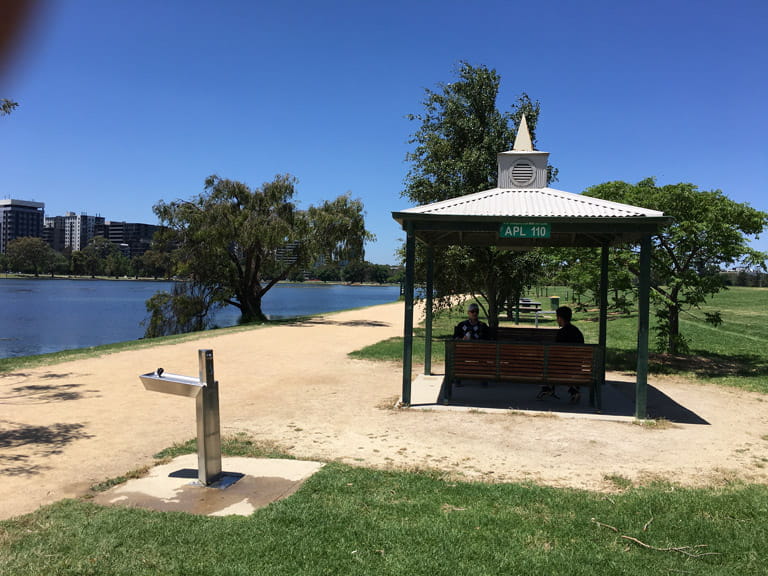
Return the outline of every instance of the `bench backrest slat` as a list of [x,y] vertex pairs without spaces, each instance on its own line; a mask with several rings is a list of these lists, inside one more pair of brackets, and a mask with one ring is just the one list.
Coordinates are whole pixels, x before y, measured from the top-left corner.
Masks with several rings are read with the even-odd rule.
[[446,375],[452,378],[480,378],[530,382],[576,384],[590,384],[595,382],[596,374],[597,346],[592,344],[556,344],[543,342],[533,343],[479,341],[481,342],[446,341]]
[[506,326],[496,328],[496,339],[500,341],[513,341],[536,342],[544,341],[547,342],[555,342],[556,337],[558,330],[550,328],[516,327]]

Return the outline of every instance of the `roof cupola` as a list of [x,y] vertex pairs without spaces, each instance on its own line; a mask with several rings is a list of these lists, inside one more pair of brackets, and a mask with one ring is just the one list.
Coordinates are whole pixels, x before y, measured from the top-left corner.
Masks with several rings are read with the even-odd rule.
[[512,150],[499,153],[497,157],[498,165],[498,187],[504,189],[539,189],[547,186],[547,169],[549,152],[534,151],[525,115],[523,115],[520,122]]

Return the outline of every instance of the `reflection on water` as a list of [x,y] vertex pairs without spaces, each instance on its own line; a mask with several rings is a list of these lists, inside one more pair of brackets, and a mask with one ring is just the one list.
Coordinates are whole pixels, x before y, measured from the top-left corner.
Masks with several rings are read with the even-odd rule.
[[[144,330],[140,323],[148,316],[144,304],[156,291],[171,290],[172,282],[134,281],[22,279],[0,279],[0,358],[39,354],[137,339],[143,336]],[[263,299],[263,312],[272,319],[309,315],[392,302],[399,297],[399,288],[395,286],[365,286],[278,284]],[[231,306],[217,313],[214,322],[219,327],[236,325],[239,319],[239,311]]]

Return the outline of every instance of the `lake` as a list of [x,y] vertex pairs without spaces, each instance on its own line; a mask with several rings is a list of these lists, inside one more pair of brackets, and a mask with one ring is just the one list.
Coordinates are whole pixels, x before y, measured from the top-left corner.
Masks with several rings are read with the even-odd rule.
[[[0,358],[33,355],[139,339],[144,335],[144,328],[140,323],[148,317],[144,303],[156,292],[171,289],[172,282],[48,279],[0,279]],[[267,293],[262,302],[263,312],[272,319],[309,315],[393,302],[399,298],[399,286],[365,286],[298,284],[278,284]],[[215,315],[215,324],[220,327],[236,325],[239,319],[239,311],[231,306]]]

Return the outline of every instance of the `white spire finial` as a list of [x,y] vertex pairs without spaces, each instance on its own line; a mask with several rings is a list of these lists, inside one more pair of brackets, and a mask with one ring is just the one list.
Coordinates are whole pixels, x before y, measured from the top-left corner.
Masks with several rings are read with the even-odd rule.
[[525,115],[523,114],[520,122],[513,147],[513,151],[533,151],[533,147]]

